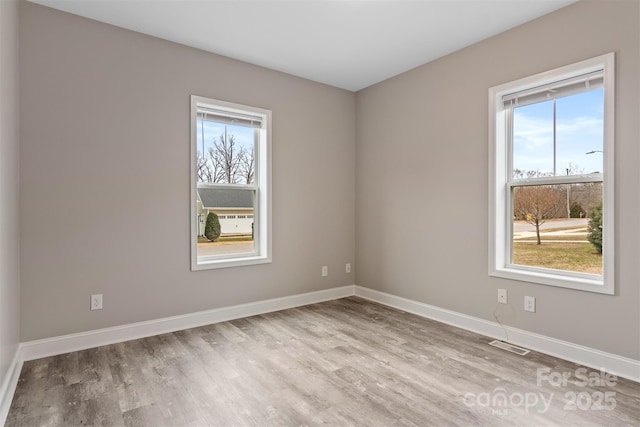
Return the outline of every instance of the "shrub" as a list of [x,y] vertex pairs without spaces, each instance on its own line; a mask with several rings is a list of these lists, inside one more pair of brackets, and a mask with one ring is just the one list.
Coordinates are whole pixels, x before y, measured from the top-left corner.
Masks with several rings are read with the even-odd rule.
[[221,232],[221,228],[219,220],[217,214],[211,212],[207,216],[205,227],[205,236],[208,240],[213,241],[217,240],[220,236]]
[[582,208],[581,204],[577,203],[578,202],[573,202],[570,206],[570,217],[573,218],[583,218],[585,215],[584,209]]
[[588,226],[589,230],[588,239],[595,247],[598,253],[602,254],[602,203],[601,203],[592,209],[590,215],[591,217],[589,221]]

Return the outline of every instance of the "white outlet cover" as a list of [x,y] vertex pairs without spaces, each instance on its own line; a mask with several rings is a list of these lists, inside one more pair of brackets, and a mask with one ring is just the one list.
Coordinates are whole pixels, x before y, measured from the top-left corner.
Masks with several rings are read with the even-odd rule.
[[535,307],[536,303],[535,301],[535,297],[528,296],[524,296],[524,310],[530,312],[535,312]]
[[103,295],[101,294],[93,294],[95,295],[91,295],[90,304],[90,310],[99,310],[103,309]]

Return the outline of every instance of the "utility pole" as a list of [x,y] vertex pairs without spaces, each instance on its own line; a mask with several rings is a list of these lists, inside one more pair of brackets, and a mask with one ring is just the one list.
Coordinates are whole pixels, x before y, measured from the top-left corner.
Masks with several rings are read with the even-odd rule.
[[556,176],[556,156],[557,152],[556,127],[556,101],[554,98],[553,105],[553,176]]
[[[567,214],[567,218],[570,218],[570,192],[571,184],[567,184],[566,187],[566,204]],[[570,170],[568,167],[566,170],[568,176],[570,172]]]

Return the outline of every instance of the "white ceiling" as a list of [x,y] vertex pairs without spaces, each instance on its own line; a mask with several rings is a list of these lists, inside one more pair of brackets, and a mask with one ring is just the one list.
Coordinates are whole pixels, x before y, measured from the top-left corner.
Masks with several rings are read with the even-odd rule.
[[186,45],[352,91],[356,91],[438,58],[575,2],[576,0],[399,0],[392,1],[306,0],[289,1],[273,0],[29,0],[36,3]]

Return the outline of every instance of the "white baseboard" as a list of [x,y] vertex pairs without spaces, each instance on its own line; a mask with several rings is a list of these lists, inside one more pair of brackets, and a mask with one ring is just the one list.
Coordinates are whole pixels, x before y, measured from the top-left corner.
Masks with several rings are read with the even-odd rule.
[[15,353],[4,380],[0,386],[0,426],[5,425],[14,394],[19,378],[23,363],[20,357],[20,347],[17,346]]
[[301,306],[352,296],[355,294],[354,285],[341,287],[255,302],[159,319],[50,338],[26,342],[20,345],[20,360],[25,361],[121,342],[222,322]]
[[[0,391],[0,425],[2,425],[9,409],[23,362],[30,360],[171,332],[261,314],[342,298],[354,295],[411,313],[494,338],[503,339],[503,330],[497,323],[378,291],[355,285],[341,287],[205,311],[102,329],[21,343],[18,348],[10,369]],[[608,353],[508,326],[505,326],[508,331],[511,343],[593,368],[602,369],[625,378],[640,382],[640,361]]]
[[[513,344],[593,368],[606,371],[621,377],[640,382],[640,361],[609,353],[516,328],[505,326],[509,336],[509,342]],[[356,286],[354,295],[376,302],[424,317],[497,339],[504,339],[504,332],[498,323],[489,321],[386,293],[362,287]]]

